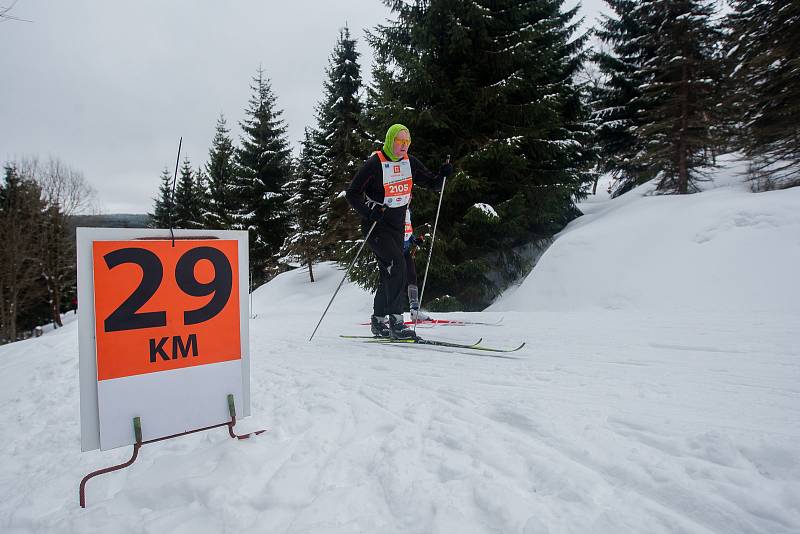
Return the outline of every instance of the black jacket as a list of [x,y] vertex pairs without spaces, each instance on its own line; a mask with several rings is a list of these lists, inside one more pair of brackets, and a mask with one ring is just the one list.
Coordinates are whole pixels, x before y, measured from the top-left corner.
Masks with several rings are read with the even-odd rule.
[[[373,154],[356,174],[346,191],[346,197],[351,207],[357,211],[364,220],[368,219],[372,208],[365,201],[364,194],[377,203],[383,203],[384,199],[383,170],[378,154]],[[412,176],[414,185],[420,185],[435,191],[440,191],[443,183],[443,177],[436,175],[426,168],[416,157],[409,155]],[[385,208],[384,217],[382,223],[396,230],[403,231],[405,222],[405,213],[407,206],[392,208]]]

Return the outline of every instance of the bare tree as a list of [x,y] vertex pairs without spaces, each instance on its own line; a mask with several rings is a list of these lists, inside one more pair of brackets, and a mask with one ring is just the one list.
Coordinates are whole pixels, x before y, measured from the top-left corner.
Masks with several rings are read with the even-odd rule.
[[10,13],[14,8],[18,0],[14,0],[10,5],[6,6],[0,6],[0,23],[8,21],[28,22],[32,22],[32,21],[13,16]]
[[92,208],[94,199],[95,191],[88,183],[82,173],[70,167],[57,158],[50,156],[43,163],[37,158],[23,158],[20,163],[20,172],[24,177],[28,177],[36,182],[42,190],[43,199],[48,206],[58,205],[62,213],[68,217],[88,211]]

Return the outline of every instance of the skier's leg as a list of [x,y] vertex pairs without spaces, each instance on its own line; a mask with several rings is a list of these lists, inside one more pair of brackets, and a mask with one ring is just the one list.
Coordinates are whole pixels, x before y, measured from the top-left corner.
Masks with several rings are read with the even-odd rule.
[[388,262],[387,268],[386,291],[387,314],[402,314],[403,312],[407,282],[406,263],[403,251],[403,233],[396,233],[386,237],[385,246],[385,258]]
[[391,270],[391,253],[387,246],[389,241],[386,230],[381,227],[376,227],[367,243],[377,259],[379,270],[379,280],[374,297],[373,306],[373,314],[371,318],[371,330],[374,335],[388,337],[389,331],[387,314],[389,308],[387,300],[389,279]]
[[374,300],[374,313],[376,317],[383,313],[388,314],[389,326],[392,337],[401,338],[408,338],[415,337],[413,330],[409,329],[405,326],[402,314],[407,282],[405,261],[403,253],[403,234],[384,227],[377,227],[368,241],[368,245],[375,254],[379,265],[380,283]]
[[386,287],[387,291],[387,312],[389,316],[389,324],[392,337],[403,339],[417,338],[415,332],[405,325],[403,315],[404,302],[407,293],[408,273],[408,263],[403,251],[403,244],[402,233],[392,237],[391,256],[392,262]]
[[410,311],[412,315],[412,319],[414,319],[415,310],[418,310],[419,306],[418,291],[416,271],[414,259],[409,250],[407,250],[404,255],[406,263],[407,283],[407,292]]
[[421,321],[430,320],[430,316],[420,311],[419,292],[417,282],[417,275],[413,255],[406,253],[405,257],[406,259],[408,284],[407,289],[411,319],[415,321]]

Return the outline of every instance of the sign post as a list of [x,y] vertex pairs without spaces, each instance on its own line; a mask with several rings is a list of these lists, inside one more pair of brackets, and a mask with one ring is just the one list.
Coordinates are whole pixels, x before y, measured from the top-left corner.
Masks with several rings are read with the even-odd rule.
[[175,241],[162,230],[78,228],[78,246],[79,335],[81,398],[81,443],[83,451],[134,445],[134,454],[129,462],[86,475],[80,487],[81,506],[85,506],[85,484],[89,478],[130,465],[136,458],[141,445],[194,432],[228,425],[231,437],[247,438],[233,434],[238,404],[244,417],[249,414],[248,279],[247,233],[231,231],[175,230]]

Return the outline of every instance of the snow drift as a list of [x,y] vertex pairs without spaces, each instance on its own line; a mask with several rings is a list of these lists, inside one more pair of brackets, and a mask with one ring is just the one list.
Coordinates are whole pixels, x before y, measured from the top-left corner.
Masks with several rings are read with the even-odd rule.
[[742,312],[800,313],[800,285],[797,274],[800,264],[800,188],[755,194],[749,193],[740,176],[727,168],[712,174],[713,180],[702,193],[685,196],[652,196],[654,185],[648,184],[607,202],[598,210],[589,212],[569,225],[539,261],[535,269],[521,284],[498,299],[489,309],[493,311],[572,310],[597,308],[613,310],[676,312],[680,310]]

